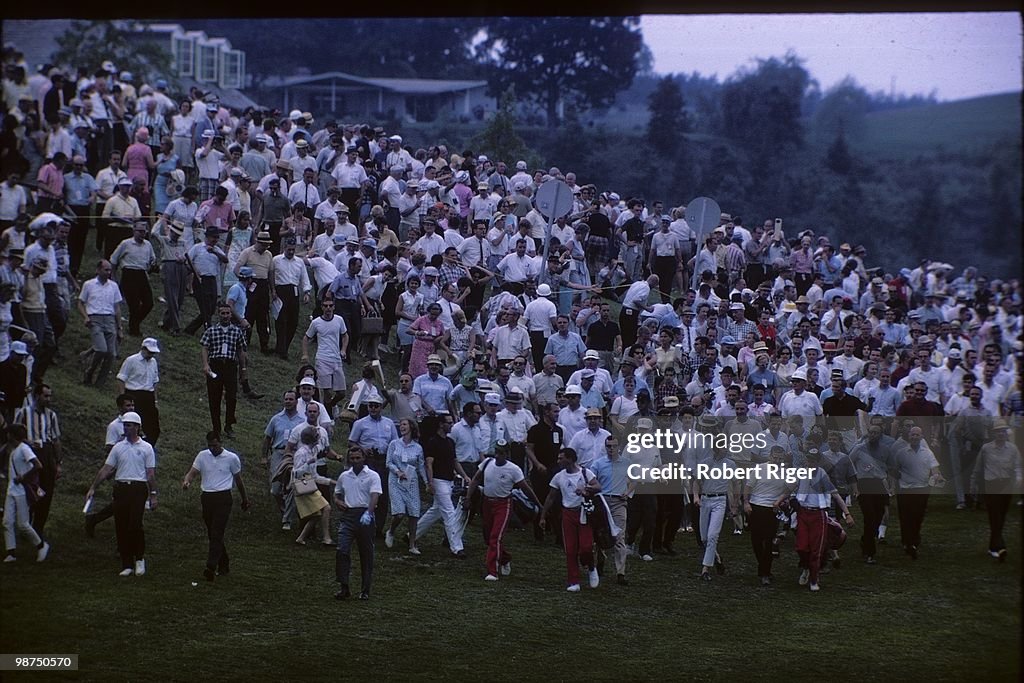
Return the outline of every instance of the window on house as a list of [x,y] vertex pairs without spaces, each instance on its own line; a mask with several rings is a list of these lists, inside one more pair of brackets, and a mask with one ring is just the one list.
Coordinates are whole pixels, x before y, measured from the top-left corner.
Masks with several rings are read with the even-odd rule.
[[221,53],[221,70],[220,85],[224,88],[241,88],[244,58],[244,54],[238,50],[228,50]]
[[197,66],[196,80],[203,82],[215,82],[218,80],[219,62],[218,58],[219,54],[219,49],[215,46],[200,45]]
[[174,38],[172,43],[174,54],[176,70],[179,77],[192,77],[194,69],[194,41],[184,38]]

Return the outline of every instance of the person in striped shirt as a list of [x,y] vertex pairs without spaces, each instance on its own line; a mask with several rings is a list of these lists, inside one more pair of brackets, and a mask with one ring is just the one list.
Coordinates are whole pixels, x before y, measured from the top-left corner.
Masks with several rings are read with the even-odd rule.
[[45,539],[44,530],[55,493],[56,481],[62,474],[62,464],[61,434],[58,417],[50,406],[53,390],[49,385],[40,382],[35,385],[31,394],[24,405],[15,412],[14,423],[24,425],[27,432],[27,441],[37,455],[42,466],[39,477],[39,486],[48,493],[36,503],[32,510],[32,525],[36,532]]

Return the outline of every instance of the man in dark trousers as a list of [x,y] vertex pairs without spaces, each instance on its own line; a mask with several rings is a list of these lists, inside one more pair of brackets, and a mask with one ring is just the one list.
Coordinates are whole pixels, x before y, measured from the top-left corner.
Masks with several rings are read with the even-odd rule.
[[338,477],[334,497],[335,506],[342,512],[336,556],[336,577],[340,588],[335,594],[335,599],[342,600],[350,597],[349,580],[351,561],[351,547],[354,540],[357,545],[360,557],[361,573],[361,600],[369,599],[373,571],[375,511],[382,490],[380,476],[366,465],[362,449],[353,445],[348,452],[349,468]]
[[207,529],[209,544],[207,560],[203,574],[207,581],[214,581],[215,576],[229,574],[229,559],[224,538],[233,502],[231,492],[233,484],[237,486],[242,498],[242,511],[248,510],[250,505],[241,475],[241,462],[237,454],[224,450],[217,432],[211,431],[206,434],[207,449],[199,452],[181,484],[183,489],[188,489],[197,474],[201,476],[201,499],[203,519]]
[[[533,490],[538,493],[538,497],[547,495],[550,490],[550,480],[557,470],[557,461],[558,451],[565,446],[564,431],[557,423],[560,408],[557,403],[551,402],[542,406],[540,412],[541,420],[527,431],[526,451],[530,466],[530,479]],[[539,517],[534,520],[534,536],[539,541],[544,541],[544,531],[539,527]],[[555,531],[556,538],[560,536],[558,532],[561,526],[552,524],[557,520],[553,517],[547,520]]]
[[223,434],[229,438],[233,437],[232,425],[236,422],[235,410],[239,368],[245,369],[247,360],[245,336],[241,329],[232,322],[232,311],[229,304],[221,303],[218,308],[219,324],[207,328],[200,341],[201,347],[202,368],[205,376],[213,431],[221,433],[220,405],[222,397],[226,404],[226,410]]
[[873,418],[869,427],[867,437],[855,446],[849,455],[856,479],[853,486],[854,494],[861,508],[863,516],[863,532],[861,540],[861,550],[867,564],[876,564],[875,556],[877,535],[889,502],[889,492],[887,478],[895,466],[895,440],[882,434],[882,419]]

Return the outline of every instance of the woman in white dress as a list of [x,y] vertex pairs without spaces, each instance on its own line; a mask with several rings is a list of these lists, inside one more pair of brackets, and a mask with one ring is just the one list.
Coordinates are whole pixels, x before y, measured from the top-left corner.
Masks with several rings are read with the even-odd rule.
[[397,335],[402,354],[402,371],[407,372],[413,342],[413,338],[408,332],[409,326],[421,316],[424,304],[423,297],[419,292],[421,281],[419,275],[410,275],[405,282],[406,290],[399,296],[395,312],[398,322]]
[[187,101],[182,101],[178,113],[172,117],[172,136],[174,144],[174,152],[178,157],[181,167],[187,169],[194,169],[193,134],[196,123],[191,114],[191,103]]

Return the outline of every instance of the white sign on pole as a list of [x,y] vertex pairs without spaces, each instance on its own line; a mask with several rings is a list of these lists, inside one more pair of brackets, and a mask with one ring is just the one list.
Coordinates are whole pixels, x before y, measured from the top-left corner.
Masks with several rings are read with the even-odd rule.
[[698,248],[704,235],[715,229],[720,223],[721,210],[716,200],[706,197],[698,197],[690,202],[685,209],[685,220],[698,237]]
[[543,267],[545,268],[550,249],[551,231],[555,220],[568,214],[571,210],[573,202],[573,195],[571,187],[563,181],[555,180],[550,180],[540,186],[535,195],[534,202],[537,209],[547,218],[547,222],[544,246]]

